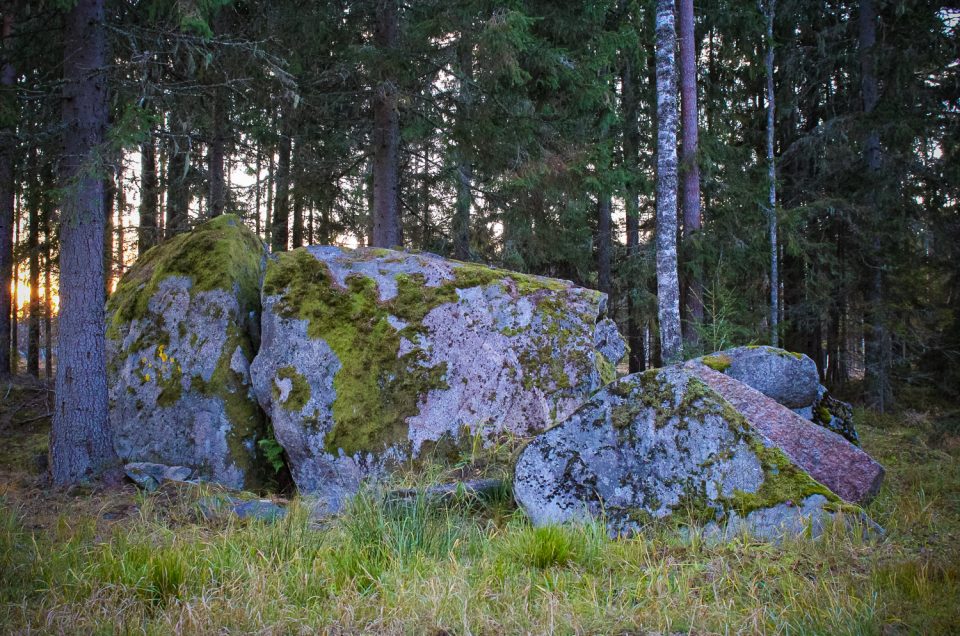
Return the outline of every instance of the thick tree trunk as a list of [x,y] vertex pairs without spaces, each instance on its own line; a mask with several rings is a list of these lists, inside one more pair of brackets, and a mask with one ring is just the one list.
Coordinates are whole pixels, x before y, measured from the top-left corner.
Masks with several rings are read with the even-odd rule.
[[[15,200],[14,166],[16,147],[15,131],[12,125],[0,130],[0,378],[6,377],[11,369],[11,351],[13,344],[11,339],[13,307],[10,284],[13,277],[13,235]],[[13,10],[15,4],[11,1],[3,2],[2,33],[4,58],[0,70],[0,87],[11,106],[15,106],[15,96],[13,92],[16,81],[16,73],[12,61],[9,57],[12,50],[11,38],[14,21]]]
[[677,362],[682,358],[682,344],[679,303],[680,294],[677,253],[677,120],[675,51],[676,37],[672,0],[657,0],[656,25],[657,112],[658,130],[656,194],[657,217],[656,248],[657,289],[661,355],[666,364]]
[[190,196],[187,181],[187,173],[189,168],[188,153],[176,142],[169,148],[167,171],[167,185],[165,235],[166,240],[188,230],[188,212]]
[[[698,157],[698,120],[697,65],[698,48],[696,39],[693,0],[679,0],[680,68],[680,77],[682,136],[682,154],[681,158],[683,229],[688,262],[691,258],[692,240],[702,227],[700,204],[700,175]],[[694,347],[698,340],[697,326],[703,322],[704,313],[703,298],[703,286],[699,269],[695,267],[686,276],[685,295],[686,321],[684,325],[685,341]]]
[[470,215],[472,204],[472,187],[473,169],[470,157],[468,134],[470,123],[470,112],[472,104],[473,58],[472,44],[462,37],[458,47],[458,65],[461,76],[458,97],[458,116],[457,169],[457,197],[453,223],[453,237],[454,257],[461,260],[470,260]]
[[[879,198],[877,194],[881,186],[880,173],[882,161],[880,139],[877,130],[871,124],[864,143],[864,160],[867,168],[870,187],[868,198],[868,208],[871,215],[867,223],[872,234],[871,251],[867,260],[867,292],[868,310],[865,317],[865,375],[868,401],[882,413],[889,409],[893,401],[889,372],[890,360],[890,338],[886,328],[886,319],[884,303],[884,272],[882,234],[880,227]],[[859,20],[859,50],[861,77],[861,87],[864,115],[869,119],[876,108],[879,96],[875,57],[877,15],[873,0],[861,0]]]
[[766,13],[766,31],[767,35],[766,68],[767,127],[766,136],[766,151],[768,167],[768,205],[767,209],[770,257],[770,339],[773,346],[779,346],[779,280],[777,210],[776,173],[774,149],[775,131],[774,61],[774,52],[773,29],[775,14],[775,0],[767,0]]
[[290,177],[291,142],[286,126],[282,126],[282,130],[279,141],[278,154],[275,176],[276,188],[273,215],[271,226],[271,239],[270,244],[272,252],[280,252],[288,250],[289,234],[289,199]]
[[609,195],[600,195],[598,202],[598,221],[597,254],[598,288],[609,297],[612,293],[612,260],[611,256],[612,246],[612,232],[611,199]]
[[255,204],[254,211],[255,215],[254,219],[255,223],[255,232],[257,236],[261,236],[262,227],[261,220],[261,155],[259,147],[257,151],[255,167]]
[[[621,75],[623,119],[624,124],[623,147],[625,172],[632,177],[627,181],[625,192],[627,258],[632,265],[636,261],[639,250],[639,207],[636,181],[640,170],[638,151],[640,144],[640,134],[638,124],[638,104],[633,59],[627,56],[624,60]],[[627,293],[627,339],[629,350],[628,364],[630,373],[641,371],[644,366],[644,347],[642,322],[638,313],[636,298],[636,284],[633,283]]]
[[[373,107],[373,212],[372,245],[379,247],[394,247],[402,244],[399,202],[399,157],[400,135],[398,103],[399,92],[396,78],[386,77],[376,86]],[[399,16],[397,0],[379,0],[373,41],[382,54],[386,56],[395,54],[399,36]]]
[[103,183],[90,168],[104,141],[108,113],[104,0],[78,0],[66,17],[64,56],[63,121],[64,152],[61,164],[64,193],[61,211],[60,314],[57,375],[50,450],[52,475],[55,485],[67,485],[101,477],[117,465],[108,417],[103,300],[103,236],[104,226]]

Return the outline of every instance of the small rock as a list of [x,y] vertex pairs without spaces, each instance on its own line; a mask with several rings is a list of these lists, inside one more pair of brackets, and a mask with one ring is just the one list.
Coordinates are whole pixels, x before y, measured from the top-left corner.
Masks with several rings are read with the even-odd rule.
[[260,499],[250,500],[227,494],[218,494],[204,497],[198,501],[198,506],[201,513],[207,520],[228,515],[234,516],[239,519],[252,519],[270,522],[276,521],[285,517],[287,512],[285,508],[268,499]]
[[188,482],[193,472],[191,468],[183,466],[169,466],[162,464],[143,462],[132,462],[124,465],[124,473],[139,486],[148,492],[152,492],[165,482]]

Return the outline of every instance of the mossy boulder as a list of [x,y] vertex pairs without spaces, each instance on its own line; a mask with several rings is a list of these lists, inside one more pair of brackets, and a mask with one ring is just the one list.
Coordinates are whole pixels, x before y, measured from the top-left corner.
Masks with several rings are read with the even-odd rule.
[[536,526],[597,518],[605,520],[611,535],[633,534],[649,521],[670,517],[681,522],[703,524],[715,533],[731,522],[763,539],[804,529],[807,520],[830,518],[842,505],[836,495],[791,462],[780,450],[769,445],[746,419],[703,382],[678,366],[630,375],[602,389],[561,424],[535,437],[518,457],[513,486],[515,497]]
[[820,384],[816,363],[806,355],[768,346],[745,346],[726,350],[698,358],[698,361],[715,371],[723,373],[761,392],[781,404],[793,410],[811,406],[815,402]]
[[277,440],[285,449],[294,479],[301,491],[317,493],[332,509],[366,477],[404,461],[429,455],[442,458],[475,436],[488,440],[504,435],[529,435],[543,430],[570,414],[592,393],[615,377],[615,365],[625,352],[625,344],[606,314],[606,295],[561,281],[444,259],[437,256],[371,248],[347,249],[317,246],[276,255],[267,265],[263,289],[262,345],[251,370],[258,400],[272,419]]
[[795,411],[807,419],[824,428],[840,435],[855,445],[860,445],[859,437],[855,427],[852,405],[848,403],[833,397],[829,392],[827,388],[821,385],[818,389],[817,399],[812,406],[805,409]]
[[190,467],[200,477],[238,488],[258,488],[266,472],[256,443],[267,434],[266,419],[252,392],[249,368],[258,345],[260,310],[260,284],[266,251],[263,243],[234,216],[223,215],[147,251],[123,277],[107,302],[107,330],[110,415],[117,453],[124,462],[147,462]]

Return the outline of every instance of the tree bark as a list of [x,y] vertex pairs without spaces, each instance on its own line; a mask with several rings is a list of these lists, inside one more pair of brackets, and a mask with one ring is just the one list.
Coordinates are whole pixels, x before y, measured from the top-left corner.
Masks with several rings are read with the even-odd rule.
[[[375,90],[373,109],[373,213],[372,246],[394,248],[402,244],[399,206],[399,155],[400,135],[398,102],[399,92],[396,78],[388,76],[380,81]],[[379,0],[374,35],[374,43],[383,56],[395,55],[399,37],[399,13],[397,0]]]
[[[693,0],[679,0],[679,14],[682,141],[681,172],[683,180],[682,190],[683,230],[688,263],[691,258],[692,240],[702,227],[700,203],[700,175],[698,157],[698,130],[697,59],[698,49],[695,33],[695,22]],[[694,267],[687,275],[685,293],[686,321],[684,325],[685,339],[688,344],[695,346],[698,340],[697,326],[703,322],[704,313],[702,280],[698,268]]]
[[470,112],[472,104],[473,60],[472,44],[462,36],[458,48],[458,65],[461,76],[458,98],[458,103],[457,179],[457,196],[453,224],[454,257],[461,260],[470,260],[470,215],[472,204],[472,189],[473,168],[470,158],[468,135],[470,124]]
[[227,124],[226,120],[228,112],[224,87],[217,87],[214,91],[211,116],[212,120],[211,138],[208,145],[207,154],[208,169],[209,175],[208,214],[211,218],[224,214],[227,200],[227,191],[224,167],[225,157],[225,141]]
[[165,231],[164,233],[166,240],[188,230],[188,211],[190,198],[187,180],[187,173],[189,169],[188,153],[175,141],[168,150],[166,213]]
[[102,477],[118,463],[109,426],[105,352],[105,329],[102,291],[104,287],[103,256],[104,209],[102,180],[96,177],[93,168],[104,141],[108,113],[104,0],[78,0],[66,17],[64,45],[64,80],[62,114],[64,149],[61,165],[64,192],[61,211],[60,324],[55,399],[50,445],[51,467],[54,483],[62,486]]
[[[51,276],[53,267],[52,258],[52,252],[53,234],[51,224],[55,209],[55,203],[50,195],[44,197],[42,222],[44,238],[44,319],[45,353],[45,376],[49,381],[53,376],[53,369],[52,365],[53,355],[52,316],[53,312],[52,299],[52,289]],[[52,170],[48,164],[45,170],[46,183],[52,189],[54,185]]]
[[[872,217],[867,220],[872,235],[870,252],[867,261],[867,290],[868,310],[865,317],[865,374],[868,402],[882,413],[892,406],[893,399],[889,375],[890,355],[890,339],[887,331],[884,303],[884,271],[882,233],[880,229],[879,197],[881,165],[882,161],[880,139],[876,128],[870,124],[864,143],[864,160],[867,168],[869,189],[867,206]],[[873,0],[861,0],[860,5],[858,42],[861,79],[861,89],[864,115],[869,120],[879,101],[879,93],[875,57],[877,15]]]
[[[11,365],[13,305],[10,284],[13,278],[13,244],[15,197],[14,164],[16,149],[15,124],[11,119],[0,131],[0,378],[6,377],[12,369]],[[0,68],[0,89],[3,93],[3,99],[15,105],[16,72],[12,61],[9,57],[12,51],[11,37],[14,23],[13,1],[3,2],[2,32],[4,59]]]
[[682,357],[682,343],[679,304],[680,293],[677,258],[677,121],[675,49],[676,37],[673,4],[672,0],[657,0],[656,23],[657,114],[658,128],[656,196],[657,217],[656,238],[656,256],[658,309],[661,355],[665,364],[677,363]]
[[[621,72],[622,104],[624,128],[623,137],[623,148],[625,171],[630,177],[626,182],[625,195],[627,258],[632,265],[636,260],[639,250],[639,210],[637,180],[640,168],[638,152],[640,144],[640,133],[638,125],[638,103],[633,58],[626,56]],[[643,330],[634,293],[636,285],[631,284],[627,294],[627,340],[629,348],[628,366],[631,374],[641,371],[644,366],[644,353]]]
[[302,141],[298,139],[293,145],[291,173],[296,176],[292,179],[293,216],[292,235],[292,248],[302,247],[304,243],[304,222],[303,209],[304,205],[303,166],[303,158]]
[[612,232],[611,203],[610,195],[600,195],[598,202],[598,221],[597,254],[598,288],[609,297],[612,293],[612,265],[611,252]]
[[[42,188],[39,178],[34,181],[35,190],[28,199],[28,229],[27,236],[29,291],[29,307],[27,357],[27,372],[35,378],[39,378],[40,336],[41,317],[39,288],[40,284],[40,247],[39,240]],[[30,169],[37,170],[38,166],[34,163]]]
[[768,205],[767,209],[770,255],[770,337],[772,346],[779,346],[779,279],[777,210],[776,171],[774,151],[775,129],[774,64],[774,52],[773,29],[775,14],[775,0],[767,0],[766,17],[767,48],[765,61],[766,69],[767,116],[766,151],[768,167]]
[[276,187],[273,216],[271,224],[271,249],[274,253],[288,250],[289,234],[289,197],[290,175],[291,141],[286,124],[283,125],[279,141],[278,154],[275,177]]
[[141,159],[141,187],[139,211],[140,215],[140,222],[138,234],[138,256],[157,244],[158,238],[157,218],[159,193],[157,175],[156,155],[153,137],[151,132],[150,138],[140,145]]

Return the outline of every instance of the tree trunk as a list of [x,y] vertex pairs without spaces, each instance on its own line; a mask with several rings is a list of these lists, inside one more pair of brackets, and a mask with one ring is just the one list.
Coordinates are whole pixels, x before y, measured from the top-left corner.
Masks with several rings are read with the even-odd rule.
[[667,365],[682,359],[682,343],[679,304],[680,293],[677,258],[677,120],[675,51],[676,37],[672,0],[657,0],[656,25],[657,111],[658,131],[656,195],[657,216],[656,237],[656,255],[658,310],[661,356]]
[[211,137],[208,145],[207,154],[209,187],[208,214],[211,218],[224,214],[227,200],[227,193],[224,166],[225,154],[225,141],[227,124],[226,120],[228,112],[224,87],[217,87],[214,92],[212,107],[212,124]]
[[104,301],[108,298],[111,292],[113,273],[113,241],[114,237],[113,216],[116,194],[116,184],[113,166],[108,166],[108,174],[103,181],[104,203],[103,207],[104,221],[104,230],[103,235],[104,243],[103,248],[104,294]]
[[[379,247],[395,247],[402,244],[399,205],[399,154],[400,136],[398,102],[398,88],[396,78],[386,77],[376,86],[373,107],[373,220],[372,245]],[[398,0],[379,0],[374,36],[374,43],[383,56],[395,55],[399,34]]]
[[600,195],[598,202],[598,221],[597,254],[598,288],[609,297],[612,293],[612,273],[611,250],[612,234],[611,199],[609,195]]
[[168,239],[188,230],[189,187],[186,180],[189,164],[187,152],[175,141],[168,151],[166,218],[164,235]]
[[774,151],[775,129],[774,64],[774,52],[773,29],[775,14],[775,0],[767,0],[766,13],[766,31],[767,35],[766,68],[767,117],[766,150],[768,169],[768,205],[767,209],[770,255],[770,328],[771,345],[775,347],[779,345],[779,267],[778,260],[776,171]]
[[290,176],[291,140],[285,125],[283,125],[279,141],[278,156],[275,176],[276,188],[273,216],[271,226],[271,249],[274,253],[288,250],[289,234],[289,198]]
[[[877,194],[880,188],[881,150],[879,135],[875,127],[871,126],[864,142],[864,159],[868,174],[869,191],[867,208],[873,216],[867,220],[872,234],[871,248],[867,261],[867,291],[868,309],[865,318],[865,374],[868,402],[882,413],[892,406],[892,394],[889,375],[890,355],[890,339],[886,329],[886,320],[884,302],[884,272],[882,234],[880,228],[879,198]],[[864,115],[869,120],[879,101],[879,96],[875,57],[877,15],[873,0],[861,0],[859,20],[859,52],[861,76],[861,87]]]
[[468,135],[470,124],[470,111],[472,103],[473,61],[472,44],[462,37],[458,47],[458,64],[461,75],[458,98],[457,122],[458,126],[457,157],[457,197],[453,223],[454,257],[461,260],[470,260],[470,215],[472,203],[472,188],[473,169],[470,157]]
[[292,181],[293,216],[292,235],[292,244],[293,248],[303,247],[304,241],[304,221],[303,212],[304,200],[303,193],[305,189],[303,186],[303,158],[302,141],[298,140],[293,146],[292,155],[292,166],[291,171],[295,176]]
[[103,300],[103,236],[104,226],[103,183],[90,168],[103,144],[108,115],[104,0],[79,0],[67,14],[65,26],[63,106],[62,110],[64,151],[61,163],[64,193],[61,210],[60,324],[55,399],[50,445],[51,469],[54,483],[62,486],[102,477],[117,465],[108,415]]
[[[39,240],[42,188],[39,178],[34,182],[36,190],[28,199],[28,231],[27,238],[29,281],[29,307],[27,357],[27,372],[35,378],[39,378],[40,336],[40,329],[41,321],[39,288],[40,284],[40,250]],[[35,170],[39,167],[34,164],[30,169]]]
[[[640,169],[638,151],[640,144],[640,134],[638,124],[638,104],[634,74],[634,60],[629,56],[624,59],[621,75],[623,122],[624,120],[623,148],[625,171],[630,177],[626,183],[625,195],[627,259],[634,266],[639,250],[639,210],[637,181]],[[636,283],[631,283],[627,292],[627,339],[629,350],[628,364],[630,373],[636,373],[644,368],[644,353],[643,330],[635,297]]]
[[254,209],[255,213],[255,232],[258,237],[262,236],[261,233],[262,229],[261,220],[261,154],[258,146],[257,151],[255,169],[255,205]]
[[[44,197],[42,222],[44,237],[44,324],[45,346],[45,376],[49,381],[53,376],[53,370],[52,363],[53,357],[52,316],[53,312],[52,301],[52,289],[51,276],[53,267],[52,258],[52,249],[53,235],[51,223],[55,211],[53,198],[49,195]],[[55,187],[51,169],[48,164],[46,171],[46,183],[51,188]]]
[[15,375],[19,372],[20,357],[19,352],[19,284],[20,280],[19,263],[15,256],[20,243],[20,224],[22,201],[22,195],[19,200],[15,197],[13,224],[14,228],[13,243],[12,279],[13,283],[12,300],[12,314],[10,319],[11,331],[11,349],[9,353],[11,363],[10,372]]
[[[680,66],[680,77],[682,136],[681,172],[683,180],[683,235],[686,245],[687,261],[691,261],[692,240],[702,227],[700,204],[700,175],[698,157],[698,131],[697,60],[698,49],[695,33],[693,0],[679,0]],[[695,347],[698,340],[697,326],[703,322],[704,313],[703,298],[703,286],[699,268],[695,267],[687,273],[685,294],[686,320],[684,325],[685,341]]]
[[[10,284],[13,277],[13,235],[15,200],[14,166],[16,147],[15,131],[12,125],[0,130],[0,378],[6,377],[11,370],[12,328],[13,307]],[[12,101],[11,106],[15,106],[14,88],[16,84],[16,72],[12,61],[9,57],[12,51],[11,37],[14,23],[13,9],[15,4],[9,1],[3,3],[2,33],[4,58],[0,70],[0,86],[6,99]]]
[[116,217],[115,221],[116,243],[116,259],[115,274],[118,280],[123,275],[125,268],[125,242],[124,218],[126,207],[126,200],[125,191],[123,185],[124,175],[123,170],[124,160],[121,152],[116,168]]

